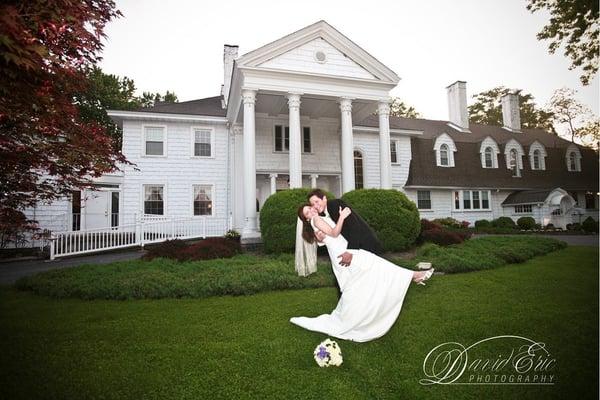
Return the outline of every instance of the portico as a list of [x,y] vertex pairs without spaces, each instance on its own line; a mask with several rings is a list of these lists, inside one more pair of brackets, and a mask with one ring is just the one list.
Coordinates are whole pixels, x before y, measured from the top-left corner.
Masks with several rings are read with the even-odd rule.
[[[269,189],[271,193],[277,190],[277,178],[279,174],[288,175],[289,188],[311,187],[318,186],[319,175],[340,177],[340,195],[355,189],[353,123],[377,112],[379,117],[380,188],[392,188],[390,156],[389,92],[399,81],[398,76],[325,22],[321,21],[240,57],[234,62],[230,91],[227,95],[228,111],[227,117],[233,127],[241,125],[243,156],[243,189],[242,201],[244,205],[242,238],[252,239],[259,236],[257,224],[257,173],[267,174],[270,180]],[[260,154],[272,153],[275,157],[262,160]],[[271,147],[265,139],[270,137],[272,130],[274,137]],[[286,158],[284,167],[282,157]]]

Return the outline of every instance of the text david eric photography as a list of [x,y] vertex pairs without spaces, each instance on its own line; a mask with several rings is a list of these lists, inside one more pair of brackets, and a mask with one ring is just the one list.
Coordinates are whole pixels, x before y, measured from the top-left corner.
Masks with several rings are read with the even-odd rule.
[[504,335],[483,339],[467,347],[457,342],[445,342],[433,348],[426,356],[423,363],[423,371],[426,377],[420,380],[421,385],[446,384],[496,384],[553,385],[557,379],[554,373],[556,361],[547,349],[545,343],[531,340],[522,336]]

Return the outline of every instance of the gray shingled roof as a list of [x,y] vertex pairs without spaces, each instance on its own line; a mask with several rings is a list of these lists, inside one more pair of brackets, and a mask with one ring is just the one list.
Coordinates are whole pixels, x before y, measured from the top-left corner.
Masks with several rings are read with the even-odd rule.
[[223,117],[226,116],[227,110],[222,108],[222,96],[217,96],[206,98],[182,102],[168,103],[159,103],[152,107],[138,109],[137,111],[144,112],[163,113],[182,114],[197,115]]
[[[598,190],[598,157],[592,149],[577,145],[582,155],[581,166],[583,171],[571,172],[566,169],[565,151],[572,143],[557,136],[539,129],[523,129],[523,133],[513,133],[497,126],[470,124],[471,133],[460,132],[448,126],[446,121],[390,117],[390,129],[405,129],[423,131],[422,135],[411,138],[412,159],[406,186],[443,187],[482,187],[512,189],[552,189],[560,187],[566,190]],[[455,142],[458,151],[454,153],[455,167],[436,167],[435,153],[433,149],[435,140],[442,133],[448,134]],[[504,145],[513,138],[522,145],[524,151],[522,177],[512,177],[512,171],[505,167]],[[499,145],[498,164],[500,168],[481,168],[480,148],[481,142],[490,135]],[[529,146],[536,140],[544,145],[547,153],[546,162],[546,170],[531,170],[529,160]],[[361,126],[378,127],[378,117],[373,115],[357,124]]]
[[527,204],[538,203],[543,203],[552,191],[553,190],[527,190],[523,191],[517,191],[510,194],[502,203],[502,205]]

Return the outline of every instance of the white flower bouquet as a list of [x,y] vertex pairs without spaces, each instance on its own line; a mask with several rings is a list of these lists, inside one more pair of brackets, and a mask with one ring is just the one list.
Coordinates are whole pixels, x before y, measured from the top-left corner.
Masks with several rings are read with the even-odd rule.
[[338,366],[342,364],[343,360],[340,347],[336,342],[331,340],[329,338],[324,341],[318,345],[314,351],[314,358],[317,363],[320,367],[327,367],[331,365]]

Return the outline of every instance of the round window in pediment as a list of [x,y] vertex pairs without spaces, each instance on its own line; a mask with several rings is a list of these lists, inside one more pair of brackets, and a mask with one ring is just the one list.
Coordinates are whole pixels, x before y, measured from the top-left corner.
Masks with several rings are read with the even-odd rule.
[[324,51],[320,50],[319,50],[315,52],[315,59],[320,63],[325,63],[327,59],[327,57]]

